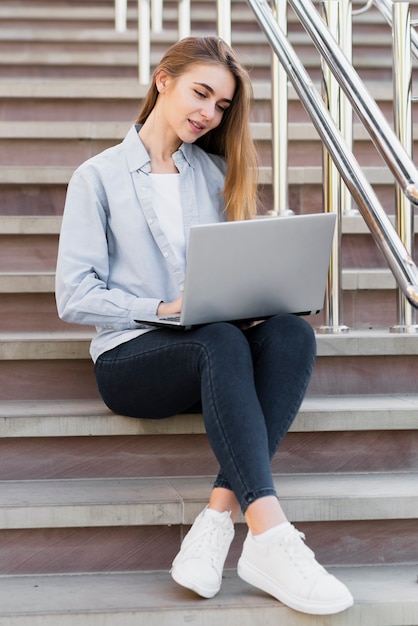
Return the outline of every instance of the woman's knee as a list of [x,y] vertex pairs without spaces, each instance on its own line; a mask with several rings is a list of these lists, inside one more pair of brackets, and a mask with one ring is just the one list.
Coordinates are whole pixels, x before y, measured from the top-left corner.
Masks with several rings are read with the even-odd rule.
[[229,363],[234,363],[236,367],[237,362],[246,363],[251,363],[251,353],[247,339],[241,330],[233,324],[226,322],[217,322],[202,327],[196,330],[194,337],[201,344],[202,350],[201,355],[204,359],[208,358],[209,362],[223,363],[227,368]]
[[291,314],[275,315],[262,324],[260,329],[267,340],[277,343],[285,349],[287,345],[289,350],[314,356],[316,355],[316,339],[314,331],[311,325],[304,318]]

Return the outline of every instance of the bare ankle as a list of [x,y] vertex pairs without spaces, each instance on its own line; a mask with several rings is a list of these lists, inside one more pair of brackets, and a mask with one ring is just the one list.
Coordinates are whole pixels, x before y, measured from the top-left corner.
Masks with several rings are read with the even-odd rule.
[[247,524],[252,534],[257,535],[267,531],[280,524],[288,521],[286,516],[278,500],[275,496],[267,496],[258,499],[249,505],[246,511],[245,516]]

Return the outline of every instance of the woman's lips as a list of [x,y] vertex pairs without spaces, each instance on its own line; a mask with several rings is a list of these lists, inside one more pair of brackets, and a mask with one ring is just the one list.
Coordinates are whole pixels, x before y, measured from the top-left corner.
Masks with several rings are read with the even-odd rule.
[[189,123],[193,130],[197,132],[201,132],[205,127],[204,125],[189,119]]

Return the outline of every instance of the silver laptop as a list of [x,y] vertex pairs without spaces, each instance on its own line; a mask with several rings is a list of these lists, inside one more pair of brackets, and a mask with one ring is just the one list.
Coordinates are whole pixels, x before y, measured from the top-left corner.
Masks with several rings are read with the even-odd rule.
[[177,317],[155,317],[134,320],[141,324],[173,327],[185,329],[198,325],[220,321],[240,321],[265,319],[279,313],[292,313],[300,315],[307,315],[318,312],[323,308],[326,283],[336,219],[336,215],[328,212],[307,215],[266,218],[245,221],[227,222],[195,226],[191,229],[181,316]]

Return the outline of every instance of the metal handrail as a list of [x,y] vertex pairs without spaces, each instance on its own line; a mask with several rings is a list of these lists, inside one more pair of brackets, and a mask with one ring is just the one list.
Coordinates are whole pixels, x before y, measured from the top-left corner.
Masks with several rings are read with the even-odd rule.
[[[413,151],[412,85],[412,38],[410,0],[402,0],[392,4],[391,25],[392,29],[393,81],[393,108],[394,128],[397,135],[408,154],[412,157]],[[408,250],[413,251],[414,247],[414,207],[402,193],[400,189],[396,188],[395,200],[397,232]],[[416,312],[398,289],[397,311],[398,317],[397,324],[391,327],[391,332],[415,332],[418,328],[416,324]]]
[[[283,66],[299,97],[330,154],[344,181],[351,193],[375,241],[381,250],[397,282],[407,299],[414,307],[418,308],[418,269],[400,239],[389,218],[379,202],[376,195],[325,106],[308,73],[275,19],[271,9],[265,0],[248,0],[261,27]],[[388,134],[383,143],[393,139],[393,145],[399,146],[399,152],[393,153],[393,161],[398,164],[402,174],[397,173],[397,179],[407,177],[407,192],[418,199],[418,193],[414,193],[416,176],[411,174],[415,168],[385,120],[383,129],[388,128]],[[304,26],[312,30],[318,14],[309,0],[304,0],[304,5],[312,7],[316,14],[308,26],[304,22],[309,19],[298,4],[299,16]],[[339,48],[327,31],[323,38],[330,44],[334,42],[333,48]],[[328,60],[334,65],[330,52],[324,44],[324,51]],[[371,104],[367,93],[368,115],[370,112]],[[360,78],[356,75],[356,83],[363,87]],[[294,9],[298,3],[294,0],[289,0]],[[352,100],[355,96],[347,90],[347,96]],[[342,83],[347,79],[344,71],[342,78]],[[324,24],[320,18],[320,32]],[[353,73],[349,71],[350,79],[354,78]],[[378,120],[382,116],[378,109]],[[318,34],[314,32],[316,40]]]
[[418,205],[418,172],[414,164],[393,131],[377,104],[370,95],[363,82],[354,68],[342,52],[329,32],[319,14],[310,0],[287,0],[310,36],[314,44],[332,72],[349,99],[353,107],[380,153],[404,192],[411,202]]
[[[353,154],[320,97],[303,65],[276,20],[266,0],[247,0],[261,27],[294,87],[360,211],[375,241],[381,250],[399,286],[409,303],[418,309],[418,269],[386,214]],[[350,101],[408,198],[418,205],[418,173],[414,165],[374,101],[370,96],[351,64],[344,56],[310,0],[288,0]],[[224,33],[224,38],[230,39],[230,16],[225,27],[225,14],[230,15],[230,0],[217,0],[218,14],[218,30]],[[138,24],[149,34],[150,0],[138,0]],[[144,68],[139,82],[148,82],[146,74],[149,69],[149,44],[143,52],[147,61],[141,64]],[[374,0],[385,5],[387,0]],[[190,10],[188,18],[190,23]]]
[[[392,0],[373,0],[373,3],[383,16],[386,20],[389,25],[392,26]],[[418,34],[415,30],[411,30],[411,50],[416,59],[418,59]]]

